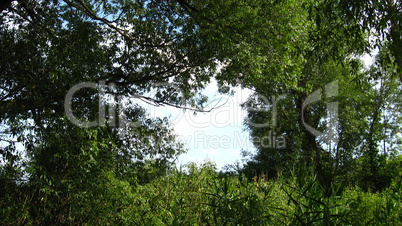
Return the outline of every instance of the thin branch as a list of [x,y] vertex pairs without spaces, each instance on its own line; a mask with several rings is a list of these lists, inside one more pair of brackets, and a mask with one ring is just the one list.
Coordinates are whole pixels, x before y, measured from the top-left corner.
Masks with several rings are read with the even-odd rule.
[[2,141],[10,143],[16,143],[19,141],[15,140],[4,139],[0,137],[0,141]]
[[204,108],[198,108],[182,106],[164,101],[155,99],[154,98],[141,95],[131,94],[132,95],[127,94],[123,94],[114,92],[107,92],[108,94],[121,95],[125,96],[129,98],[135,98],[140,100],[144,102],[153,106],[169,106],[174,107],[179,109],[195,111],[196,112],[208,113],[215,109],[219,108],[225,105],[228,101],[227,99],[223,104],[219,105],[218,106],[219,102],[218,102],[212,107],[208,110],[204,110]]
[[116,31],[121,35],[131,41],[135,41],[139,46],[148,47],[164,47],[166,43],[156,45],[150,44],[143,44],[142,42],[135,38],[130,36],[122,31],[122,29],[121,29],[116,26],[112,24],[112,22],[104,18],[102,18],[98,16],[87,7],[83,2],[79,0],[74,0],[77,2],[81,5],[82,8],[74,4],[70,1],[68,0],[64,0],[69,6],[77,9],[83,12],[90,17],[95,20],[102,22],[108,26],[109,27]]

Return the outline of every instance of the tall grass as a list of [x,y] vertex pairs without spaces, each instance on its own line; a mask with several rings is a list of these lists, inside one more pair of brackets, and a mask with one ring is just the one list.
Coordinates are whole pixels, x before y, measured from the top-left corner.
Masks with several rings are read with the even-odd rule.
[[[212,163],[206,162],[202,164],[193,163],[170,172],[167,176],[157,178],[146,184],[130,184],[110,176],[103,190],[99,191],[98,195],[81,204],[85,209],[78,209],[73,206],[69,207],[68,216],[61,217],[58,223],[63,224],[78,224],[159,225],[339,225],[402,225],[402,219],[401,184],[396,184],[380,193],[365,192],[356,187],[345,187],[331,183],[325,186],[320,184],[315,175],[310,175],[302,170],[293,170],[290,176],[283,176],[276,180],[265,181],[264,175],[249,182],[244,176],[226,176],[220,177],[216,172],[216,167]],[[4,224],[33,223],[41,224],[40,220],[44,216],[34,216],[34,209],[27,202],[15,203],[11,199],[2,201],[2,210],[0,223]],[[25,199],[21,193],[17,200],[29,200],[34,199],[27,193]],[[23,213],[16,210],[22,206]]]

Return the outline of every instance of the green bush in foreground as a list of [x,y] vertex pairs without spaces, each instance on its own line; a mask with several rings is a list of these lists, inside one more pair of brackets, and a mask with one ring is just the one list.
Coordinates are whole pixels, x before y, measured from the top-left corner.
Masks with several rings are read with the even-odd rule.
[[[71,199],[58,200],[56,196],[50,197],[43,193],[32,193],[22,185],[16,192],[1,201],[1,224],[42,224],[47,223],[97,225],[113,224],[126,225],[336,225],[340,224],[355,225],[401,225],[402,219],[401,184],[396,184],[380,193],[365,192],[356,187],[349,187],[343,188],[339,185],[332,185],[326,188],[320,185],[314,175],[309,175],[305,172],[293,170],[292,176],[284,176],[277,180],[264,181],[262,177],[250,182],[245,177],[229,176],[219,176],[214,165],[208,161],[199,165],[192,163],[171,172],[166,176],[156,178],[150,183],[133,185],[118,179],[111,173],[104,175],[104,184],[99,184],[97,189],[91,192],[82,190],[78,195],[73,193],[63,196]],[[68,210],[63,213],[59,210]]]

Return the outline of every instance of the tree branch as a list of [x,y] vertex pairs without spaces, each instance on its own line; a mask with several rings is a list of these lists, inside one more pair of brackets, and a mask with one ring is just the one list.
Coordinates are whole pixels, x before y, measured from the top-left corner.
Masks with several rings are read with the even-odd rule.
[[77,9],[84,13],[93,19],[101,22],[105,24],[112,29],[116,31],[121,35],[131,41],[135,41],[137,45],[144,47],[162,47],[167,46],[165,42],[161,44],[156,45],[152,44],[145,44],[143,43],[139,40],[135,38],[130,36],[127,34],[123,32],[123,30],[112,24],[112,22],[104,18],[102,18],[98,16],[93,12],[80,0],[74,0],[77,2],[82,6],[80,7],[74,4],[70,1],[68,0],[64,0],[69,6]]

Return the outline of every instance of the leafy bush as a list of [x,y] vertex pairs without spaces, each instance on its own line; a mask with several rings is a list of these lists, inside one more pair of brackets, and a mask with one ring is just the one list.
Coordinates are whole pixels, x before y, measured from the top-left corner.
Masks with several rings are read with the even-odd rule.
[[384,191],[375,193],[362,191],[359,187],[348,187],[332,184],[328,187],[321,186],[315,175],[309,175],[305,170],[293,170],[290,177],[281,176],[280,179],[266,181],[264,174],[250,182],[245,176],[219,176],[213,163],[207,161],[201,164],[190,163],[178,169],[172,170],[165,176],[156,178],[149,183],[128,183],[109,171],[101,174],[97,185],[84,188],[77,192],[67,192],[64,196],[39,190],[32,190],[25,184],[15,188],[14,193],[7,189],[8,193],[3,194],[1,202],[1,224],[44,224],[49,223],[99,225],[109,224],[130,225],[335,225],[339,224],[358,225],[400,225],[402,221],[401,185],[400,181]]

